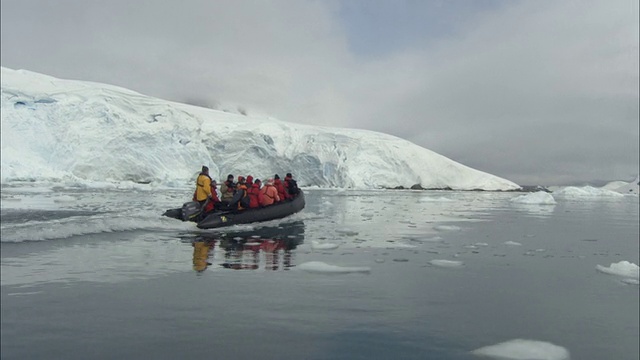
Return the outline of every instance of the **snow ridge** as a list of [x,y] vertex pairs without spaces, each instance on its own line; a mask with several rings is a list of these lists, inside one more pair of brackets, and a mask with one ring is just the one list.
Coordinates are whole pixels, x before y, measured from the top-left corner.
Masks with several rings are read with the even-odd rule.
[[360,189],[420,185],[426,188],[509,190],[521,188],[513,182],[467,167],[434,152],[397,137],[371,131],[302,125],[280,121],[269,117],[245,116],[152,98],[126,89],[97,83],[59,79],[23,70],[12,70],[3,67],[1,92],[2,152],[2,183],[18,180],[89,181],[130,181],[144,183],[172,184],[192,181],[202,165],[208,165],[214,178],[219,179],[229,174],[265,177],[292,172],[303,186],[350,188]]

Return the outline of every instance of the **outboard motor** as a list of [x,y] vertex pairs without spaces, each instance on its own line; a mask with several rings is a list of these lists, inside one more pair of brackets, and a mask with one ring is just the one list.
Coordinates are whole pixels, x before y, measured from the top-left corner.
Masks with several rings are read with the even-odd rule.
[[196,201],[192,201],[190,202],[184,203],[181,210],[182,218],[183,221],[198,221],[198,218],[201,212],[201,210],[200,203]]

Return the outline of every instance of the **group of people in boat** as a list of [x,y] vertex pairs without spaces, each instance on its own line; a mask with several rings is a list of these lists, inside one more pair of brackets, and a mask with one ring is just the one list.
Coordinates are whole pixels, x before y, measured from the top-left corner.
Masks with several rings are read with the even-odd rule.
[[220,187],[220,195],[218,195],[217,187],[218,185],[216,181],[210,177],[208,166],[203,166],[201,171],[196,180],[196,189],[194,193],[193,200],[199,202],[205,213],[214,210],[241,210],[258,208],[272,205],[284,201],[292,200],[299,192],[299,188],[291,173],[287,173],[283,181],[276,173],[274,178],[270,178],[263,183],[260,179],[255,179],[250,175],[237,177],[237,182],[234,182],[234,175],[230,174],[227,176],[227,180],[222,183]]

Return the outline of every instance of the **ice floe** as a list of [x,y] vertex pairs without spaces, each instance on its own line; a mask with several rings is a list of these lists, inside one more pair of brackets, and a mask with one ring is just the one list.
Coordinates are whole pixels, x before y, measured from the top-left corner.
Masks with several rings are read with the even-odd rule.
[[335,249],[339,247],[339,245],[334,243],[324,243],[316,241],[312,241],[311,244],[312,249],[317,250],[330,250]]
[[497,344],[480,348],[471,352],[475,355],[505,360],[511,359],[516,360],[566,360],[570,359],[570,353],[566,348],[547,342],[523,339],[515,339]]
[[428,262],[432,265],[440,267],[455,268],[464,266],[464,263],[461,261],[448,260],[440,259],[435,259]]
[[350,267],[333,265],[318,261],[310,261],[298,265],[298,269],[314,273],[340,274],[355,273],[369,273],[372,269],[369,267]]
[[582,187],[576,187],[570,186],[568,187],[562,188],[555,192],[554,191],[554,195],[565,198],[589,198],[612,197],[620,197],[625,196],[618,192],[610,190],[588,186]]
[[622,261],[617,263],[613,263],[608,267],[597,265],[596,268],[599,271],[607,274],[619,276],[627,278],[638,279],[640,278],[640,267],[634,263],[626,261]]
[[546,205],[555,205],[556,201],[552,195],[548,193],[543,191],[538,191],[540,192],[530,193],[525,195],[521,195],[511,199],[510,201],[513,203],[520,204]]
[[512,246],[521,246],[522,244],[518,242],[512,241],[508,241],[504,242],[505,245]]
[[434,227],[434,230],[441,231],[459,231],[462,229],[458,226],[452,225],[438,225]]

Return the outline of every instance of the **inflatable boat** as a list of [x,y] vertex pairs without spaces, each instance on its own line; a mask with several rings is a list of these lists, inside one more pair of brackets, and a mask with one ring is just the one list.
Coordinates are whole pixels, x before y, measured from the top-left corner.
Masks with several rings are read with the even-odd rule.
[[286,217],[302,210],[305,206],[305,200],[303,191],[300,191],[295,198],[279,202],[269,206],[251,209],[227,211],[216,211],[201,215],[200,210],[200,206],[198,202],[189,202],[184,204],[182,208],[168,210],[162,215],[186,221],[195,221],[198,228],[205,229],[217,228],[239,224],[243,224],[267,221]]

